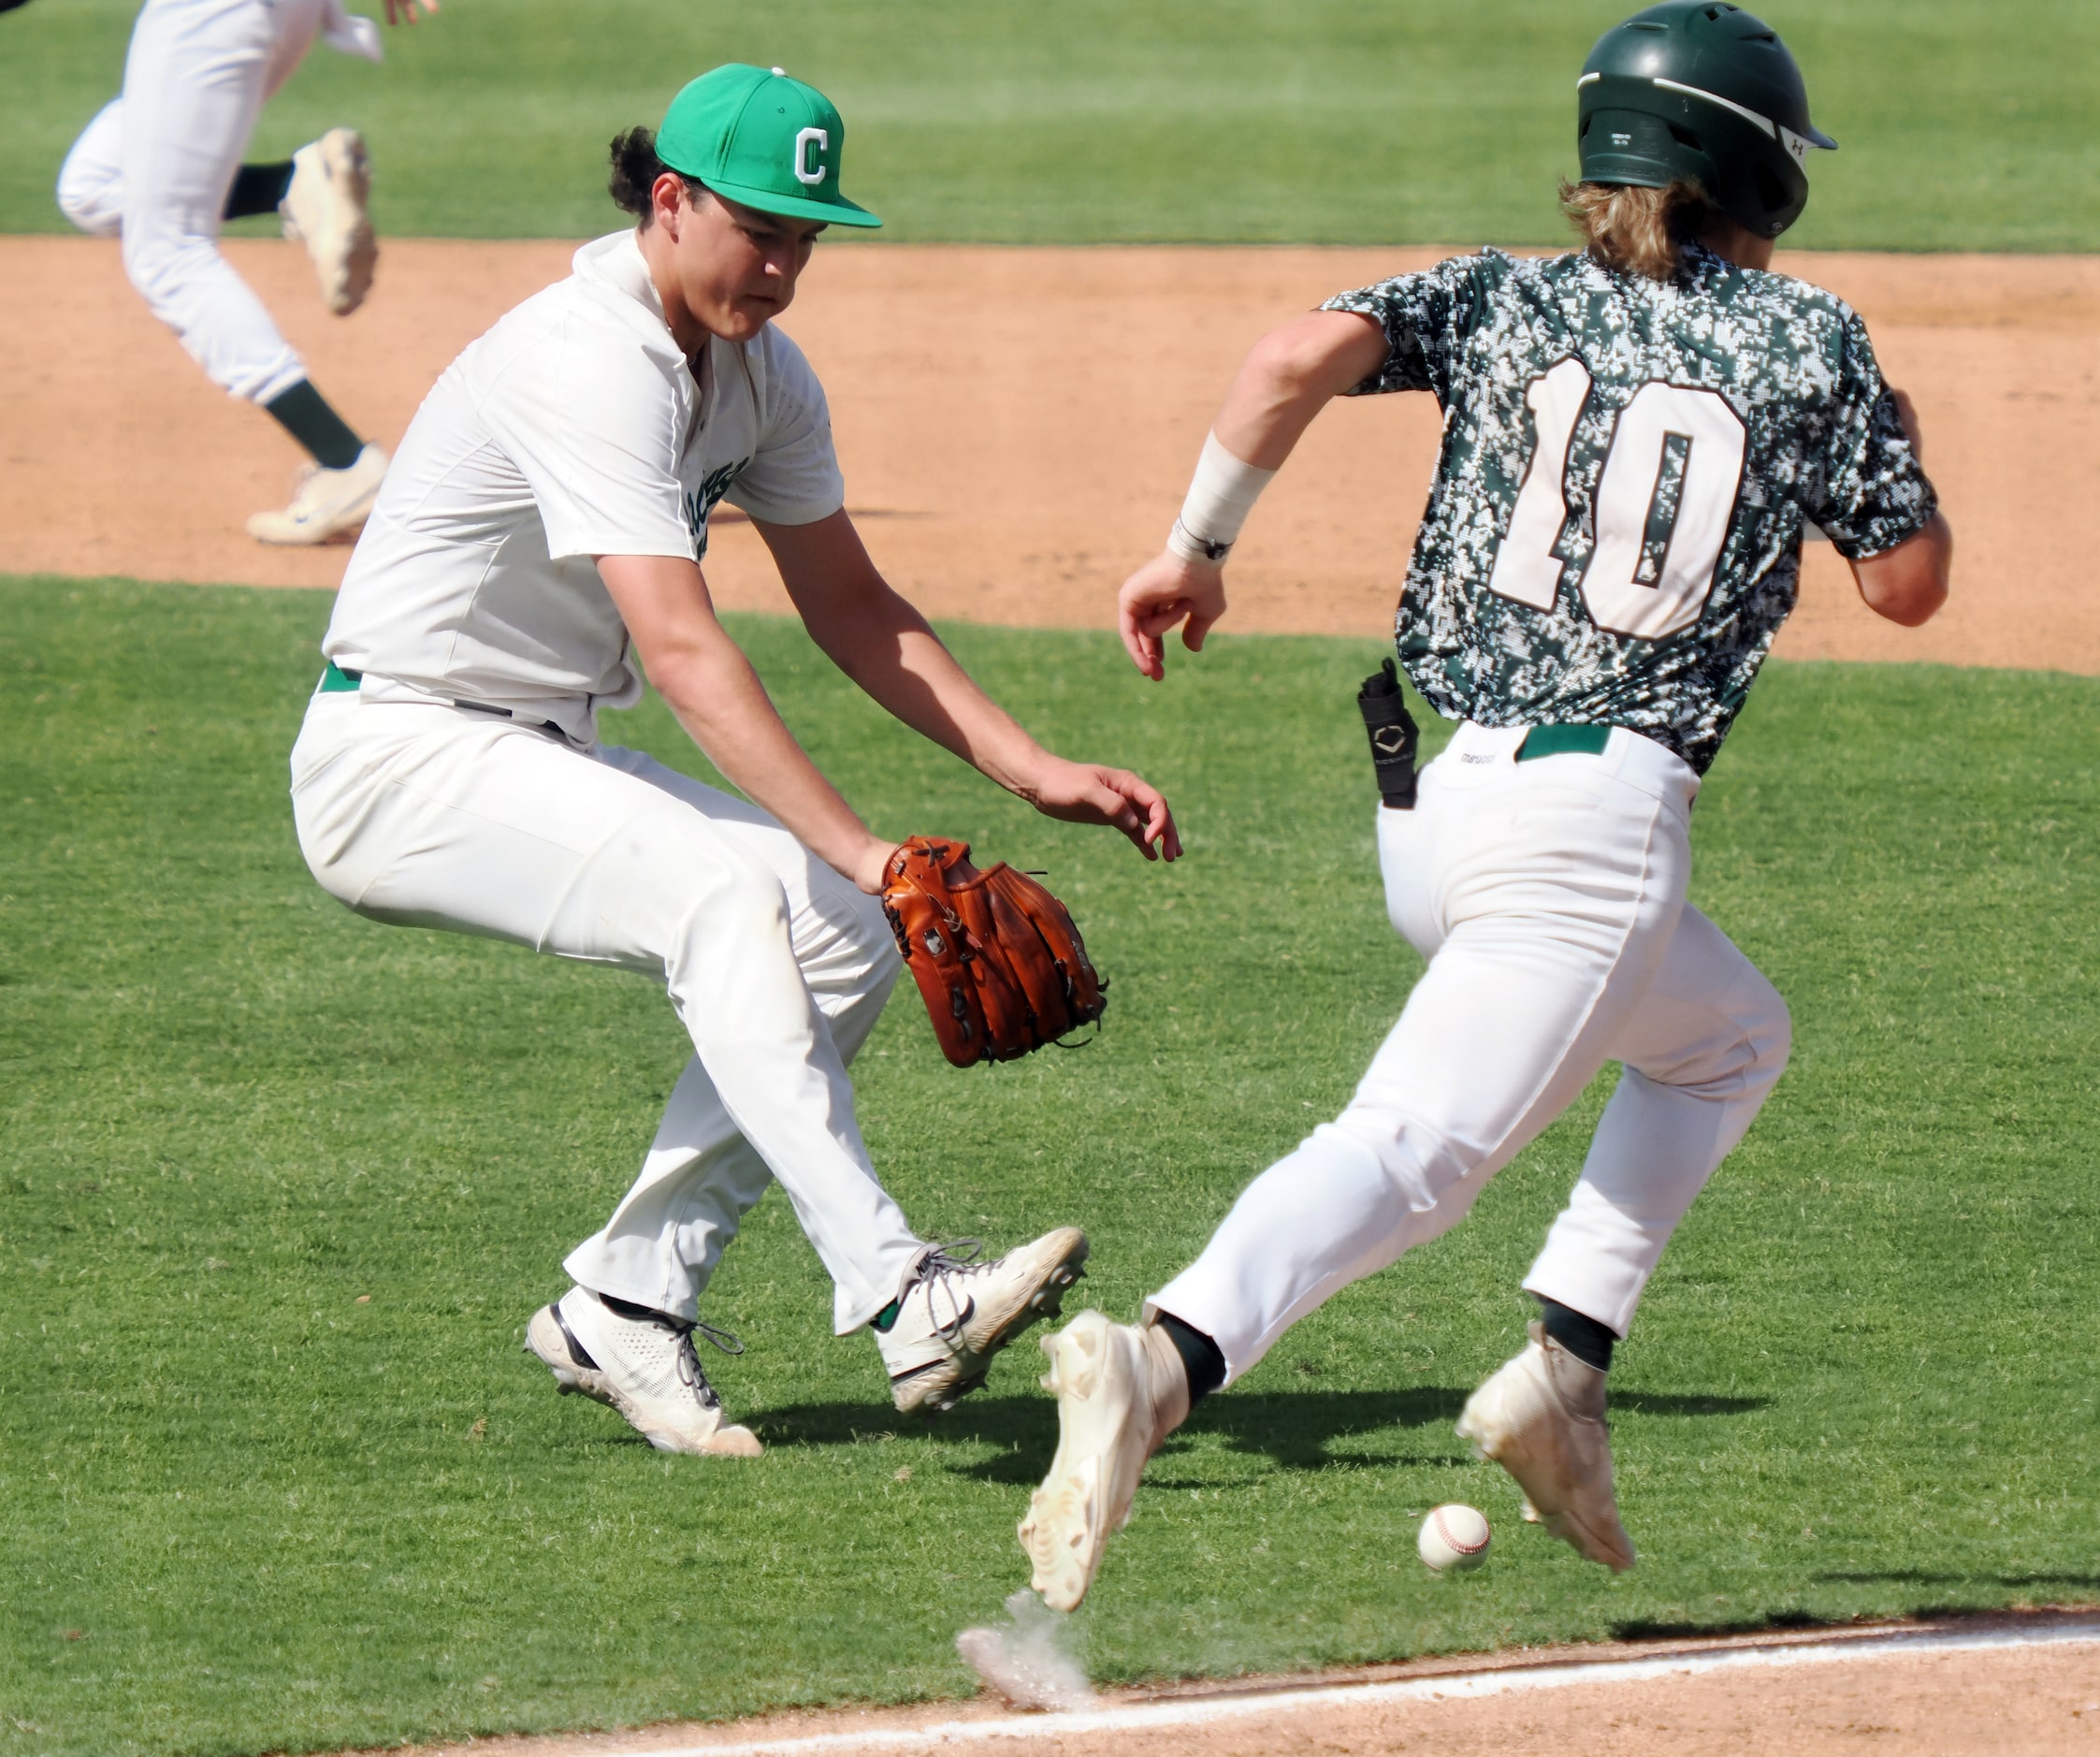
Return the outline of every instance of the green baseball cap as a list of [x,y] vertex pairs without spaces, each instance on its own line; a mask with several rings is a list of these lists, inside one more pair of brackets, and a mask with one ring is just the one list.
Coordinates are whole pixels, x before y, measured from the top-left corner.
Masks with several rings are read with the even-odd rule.
[[760,211],[859,227],[879,226],[880,219],[841,195],[839,182],[845,130],[838,110],[822,93],[777,69],[728,63],[686,84],[672,101],[656,138],[656,152],[663,165],[701,182],[723,196]]

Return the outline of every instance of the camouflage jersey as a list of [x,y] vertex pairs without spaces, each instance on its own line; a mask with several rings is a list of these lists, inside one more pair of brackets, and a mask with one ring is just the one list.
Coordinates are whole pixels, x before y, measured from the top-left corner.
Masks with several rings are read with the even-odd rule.
[[1694,244],[1670,284],[1611,270],[1583,254],[1526,260],[1489,251],[1334,298],[1325,306],[1377,320],[1391,343],[1387,361],[1351,394],[1430,389],[1444,412],[1441,461],[1407,576],[1396,626],[1401,664],[1438,712],[1489,726],[1557,723],[1624,725],[1674,750],[1702,774],[1713,760],[1780,625],[1795,603],[1803,520],[1814,520],[1847,559],[1882,553],[1922,530],[1935,511],[1935,496],[1904,434],[1860,316],[1832,295],[1781,275],[1741,269]]

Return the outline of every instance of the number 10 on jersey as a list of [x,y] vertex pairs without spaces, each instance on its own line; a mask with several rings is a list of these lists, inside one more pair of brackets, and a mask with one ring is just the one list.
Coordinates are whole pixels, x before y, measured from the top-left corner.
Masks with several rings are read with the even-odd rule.
[[[1595,542],[1578,585],[1586,611],[1600,630],[1652,640],[1663,639],[1696,623],[1707,601],[1740,486],[1746,442],[1745,424],[1723,398],[1711,390],[1652,381],[1640,387],[1618,417],[1594,495]],[[1567,473],[1574,428],[1594,384],[1583,362],[1568,357],[1530,383],[1524,399],[1534,418],[1536,444],[1488,584],[1499,595],[1544,611],[1553,608],[1565,565],[1553,552],[1569,517]]]

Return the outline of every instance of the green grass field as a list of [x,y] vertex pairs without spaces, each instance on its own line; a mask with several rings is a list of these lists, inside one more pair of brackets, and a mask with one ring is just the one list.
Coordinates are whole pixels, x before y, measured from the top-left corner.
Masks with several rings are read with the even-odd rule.
[[[326,595],[0,581],[0,1753],[249,1753],[968,1691],[951,1639],[1025,1578],[1011,1530],[1055,1437],[1028,1346],[938,1428],[896,1419],[867,1339],[831,1340],[826,1286],[783,1201],[761,1204],[707,1307],[750,1345],[717,1378],[772,1450],[753,1464],[662,1458],[517,1352],[523,1321],[627,1180],[684,1053],[667,1004],[647,983],[488,943],[368,925],[322,896],[300,867],[284,799],[284,758],[314,672]],[[1501,1176],[1459,1231],[1335,1300],[1171,1445],[1076,1633],[1096,1678],[1273,1668],[1637,1632],[2100,1597],[2100,1455],[2087,1328],[2100,1301],[2095,824],[2100,824],[2100,679],[1925,669],[1774,665],[1698,807],[1696,896],[1769,971],[1796,1009],[1797,1059],[1763,1119],[1686,1224],[1614,1375],[1623,1499],[1644,1565],[1614,1580],[1517,1522],[1514,1488],[1453,1437],[1458,1402],[1519,1336],[1518,1279],[1575,1169],[1598,1093]],[[1098,635],[954,630],[966,661],[1051,741],[1138,762],[1171,791],[1188,827],[1190,858],[1173,870],[1025,812],[854,698],[789,624],[735,624],[813,750],[880,826],[951,830],[1055,876],[1115,983],[1107,1031],[1091,1049],[966,1074],[947,1067],[907,992],[859,1069],[871,1144],[920,1227],[1007,1242],[1076,1218],[1096,1241],[1090,1296],[1121,1314],[1189,1256],[1249,1175],[1343,1099],[1415,968],[1382,920],[1353,690],[1378,649],[1352,641],[1228,639],[1151,688]],[[1501,1538],[1481,1575],[1440,1582],[1412,1560],[1415,1517],[1447,1498],[1484,1505]],[[618,735],[697,763],[655,704],[624,718]]]
[[[891,223],[883,237],[1033,243],[1118,240],[1554,242],[1565,236],[1552,201],[1556,179],[1573,170],[1573,80],[1591,41],[1629,8],[1629,0],[1505,0],[1490,7],[1350,0],[816,0],[790,7],[733,6],[723,0],[624,0],[613,15],[569,0],[449,0],[438,20],[391,36],[384,68],[319,51],[264,115],[256,152],[281,153],[340,120],[366,127],[379,166],[382,229],[455,237],[588,236],[615,223],[603,192],[603,145],[616,126],[656,120],[677,81],[724,58],[783,64],[833,92],[852,131],[847,184]],[[2100,10],[2088,0],[1770,0],[1762,8],[1803,61],[1818,120],[1844,150],[1812,167],[1817,194],[1790,242],[1822,248],[2092,250],[2100,238]],[[40,0],[0,20],[0,231],[63,229],[50,192],[67,144],[118,85],[136,0]]]

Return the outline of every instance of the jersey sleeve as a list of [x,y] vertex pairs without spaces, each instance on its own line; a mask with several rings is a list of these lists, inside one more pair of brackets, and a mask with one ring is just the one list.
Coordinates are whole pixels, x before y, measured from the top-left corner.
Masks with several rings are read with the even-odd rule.
[[1803,509],[1847,559],[1855,559],[1885,552],[1924,530],[1937,508],[1936,495],[1903,429],[1893,395],[1882,376],[1862,320],[1848,311],[1842,331],[1841,355],[1822,472],[1810,479]]
[[604,346],[590,326],[571,324],[555,332],[531,355],[514,360],[491,388],[480,411],[492,437],[523,474],[543,519],[550,559],[619,553],[694,558],[694,543],[676,471],[677,397],[655,362],[630,345]]
[[745,365],[763,376],[758,387],[761,431],[755,456],[738,473],[724,497],[757,520],[784,525],[808,524],[829,516],[844,504],[843,478],[835,455],[827,399],[806,357],[793,341],[770,326],[761,334],[761,345],[745,350]]
[[1353,396],[1411,390],[1430,390],[1441,403],[1447,400],[1456,362],[1483,305],[1482,272],[1492,265],[1491,254],[1479,256],[1451,258],[1427,270],[1404,275],[1330,298],[1319,309],[1353,312],[1375,320],[1385,333],[1390,352],[1383,365],[1346,394]]

